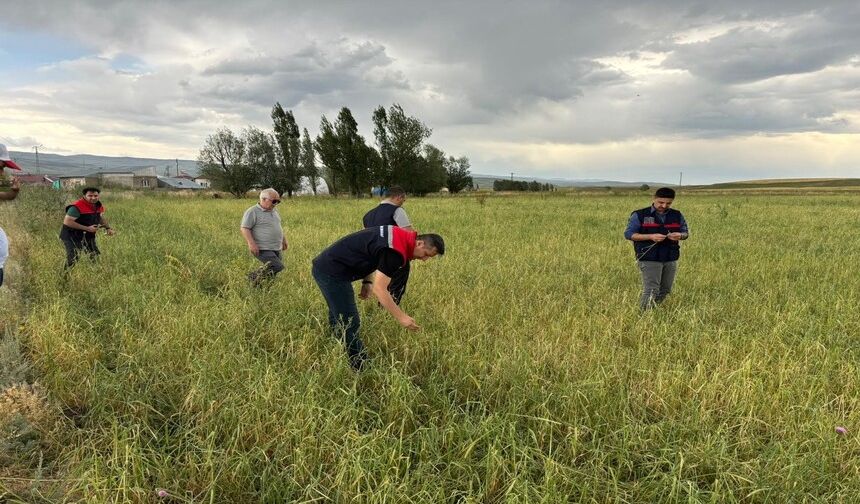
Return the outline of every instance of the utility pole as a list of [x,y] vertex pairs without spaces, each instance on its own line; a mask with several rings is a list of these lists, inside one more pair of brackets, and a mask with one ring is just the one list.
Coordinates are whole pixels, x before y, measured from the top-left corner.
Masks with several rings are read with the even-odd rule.
[[40,171],[39,154],[38,149],[44,145],[40,144],[39,145],[33,146],[33,150],[35,150],[36,162],[37,172]]
[[679,189],[682,185],[682,182],[683,172],[680,172],[679,179],[679,185],[678,183]]
[[511,180],[513,183],[514,179],[514,172],[511,172]]

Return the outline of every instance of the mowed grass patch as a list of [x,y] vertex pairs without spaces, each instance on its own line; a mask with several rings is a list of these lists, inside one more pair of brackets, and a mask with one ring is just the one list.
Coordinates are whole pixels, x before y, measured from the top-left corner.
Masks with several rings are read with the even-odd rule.
[[[290,245],[285,255],[286,270],[267,289],[252,290],[244,276],[257,265],[237,232],[241,214],[254,201],[151,197],[105,201],[118,236],[99,238],[103,256],[97,263],[81,262],[65,280],[60,274],[64,253],[54,230],[41,233],[44,246],[28,249],[32,301],[24,343],[40,381],[77,425],[60,452],[70,468],[69,499],[97,502],[151,502],[160,487],[179,501],[251,502],[316,501],[416,502],[791,501],[814,499],[849,502],[860,498],[858,383],[859,281],[852,264],[860,264],[854,225],[860,196],[680,196],[676,203],[691,225],[692,238],[685,243],[674,295],[658,310],[642,315],[636,307],[640,286],[632,248],[621,236],[630,212],[649,203],[647,195],[552,195],[409,199],[407,209],[418,230],[443,234],[448,250],[444,257],[414,265],[403,306],[424,330],[408,334],[373,302],[361,302],[363,338],[373,358],[372,369],[357,376],[349,369],[341,345],[327,333],[326,307],[310,274],[310,260],[325,246],[358,227],[372,200],[294,198],[279,207]],[[848,435],[835,434],[835,426],[847,426]]]

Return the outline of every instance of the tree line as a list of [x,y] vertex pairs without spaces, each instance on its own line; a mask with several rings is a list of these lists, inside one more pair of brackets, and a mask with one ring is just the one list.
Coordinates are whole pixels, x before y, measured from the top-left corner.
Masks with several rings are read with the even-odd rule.
[[515,181],[502,179],[498,179],[493,181],[493,191],[521,191],[534,192],[555,191],[555,185],[547,183],[543,184],[536,181],[526,182],[528,181]]
[[372,113],[374,145],[370,145],[359,132],[357,123],[348,107],[342,107],[334,122],[322,115],[318,135],[312,140],[306,128],[300,129],[291,110],[285,110],[276,102],[271,113],[273,127],[271,133],[250,125],[238,134],[225,126],[207,137],[198,157],[202,176],[211,179],[214,188],[240,196],[255,187],[271,187],[290,197],[301,188],[302,177],[306,177],[314,195],[323,179],[330,193],[358,196],[370,193],[372,187],[402,186],[409,193],[420,195],[438,191],[445,186],[452,194],[473,187],[468,157],[449,156],[436,146],[427,142],[433,131],[417,118],[408,116],[397,103],[387,109],[380,106]]

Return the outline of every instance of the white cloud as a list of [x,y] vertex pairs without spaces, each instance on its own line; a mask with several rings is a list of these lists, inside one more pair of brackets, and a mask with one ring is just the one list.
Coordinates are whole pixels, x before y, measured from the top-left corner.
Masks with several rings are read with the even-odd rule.
[[[17,87],[0,83],[0,100],[4,105],[3,136],[37,138],[60,148],[98,153],[194,157],[205,136],[224,124],[239,129],[250,123],[268,129],[270,108],[276,100],[294,111],[301,126],[315,132],[322,113],[332,118],[341,106],[350,106],[366,138],[371,138],[370,115],[374,107],[398,102],[434,129],[433,142],[453,154],[471,156],[476,173],[518,164],[519,171],[547,169],[541,160],[571,155],[566,166],[578,166],[576,156],[599,151],[622,166],[639,167],[642,156],[672,165],[691,163],[704,144],[722,147],[756,137],[780,135],[796,140],[804,135],[832,135],[834,139],[859,130],[860,7],[850,2],[759,1],[608,3],[543,1],[499,4],[490,2],[416,4],[404,2],[270,2],[256,0],[240,4],[205,1],[103,2],[41,2],[7,5],[2,22],[19,30],[45,31],[91,49],[91,56],[48,64]],[[773,160],[787,171],[813,163],[816,142],[803,142],[804,153]],[[499,146],[527,146],[528,155],[506,158],[495,152]],[[723,161],[752,170],[759,169],[738,157]],[[821,150],[821,166],[832,165],[831,153]],[[726,166],[709,165],[708,170],[725,172]],[[653,143],[653,156],[641,150]]]

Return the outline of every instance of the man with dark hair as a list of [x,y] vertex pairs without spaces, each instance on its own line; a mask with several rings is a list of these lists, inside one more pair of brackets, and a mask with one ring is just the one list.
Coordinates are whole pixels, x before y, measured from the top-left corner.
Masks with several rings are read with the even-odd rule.
[[[9,242],[4,230],[0,227],[0,287],[3,283],[3,279],[5,263],[8,257],[9,246]],[[0,176],[5,177],[2,171],[6,168],[14,170],[20,170],[20,168],[11,158],[5,145],[0,144]],[[17,177],[13,177],[7,190],[0,190],[0,200],[13,200],[18,196],[20,189],[20,183]]]
[[677,264],[680,254],[680,241],[689,238],[688,226],[681,212],[670,208],[675,197],[674,189],[664,187],[656,190],[651,206],[633,212],[630,216],[624,235],[626,239],[632,241],[643,284],[643,291],[639,301],[640,308],[644,311],[664,301],[671,291],[677,269]]
[[67,206],[60,235],[66,250],[67,256],[66,269],[71,268],[78,260],[81,254],[85,252],[92,260],[101,254],[96,244],[96,233],[99,227],[105,228],[106,234],[112,237],[115,233],[103,215],[105,209],[100,200],[100,190],[95,187],[87,187],[82,190],[82,198]]
[[[403,188],[399,186],[392,186],[387,190],[385,199],[377,206],[366,213],[363,218],[364,228],[393,225],[409,231],[415,231],[408,216],[402,206],[406,199],[406,194]],[[408,262],[392,276],[388,289],[395,303],[399,305],[405,293],[410,271]]]
[[328,305],[330,326],[345,344],[351,366],[356,370],[361,370],[367,358],[364,346],[359,336],[360,320],[352,284],[356,280],[365,279],[359,296],[366,299],[372,292],[382,306],[404,327],[415,332],[420,329],[415,320],[400,309],[389,294],[389,284],[396,271],[413,259],[426,260],[445,253],[445,245],[441,236],[434,234],[419,234],[394,226],[378,226],[353,233],[342,238],[321,252],[313,261],[312,274]]

